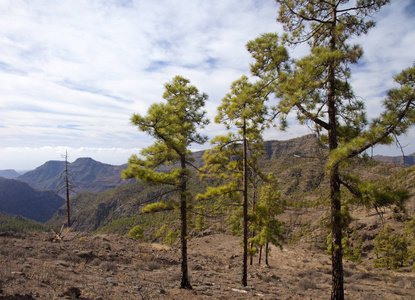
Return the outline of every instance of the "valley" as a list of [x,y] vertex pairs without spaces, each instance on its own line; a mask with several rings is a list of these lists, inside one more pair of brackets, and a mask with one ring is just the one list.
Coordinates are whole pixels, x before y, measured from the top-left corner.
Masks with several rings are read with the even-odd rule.
[[[79,292],[79,299],[206,299],[252,298],[271,299],[326,299],[330,297],[331,271],[330,256],[325,253],[328,230],[326,226],[328,187],[323,166],[327,152],[312,135],[285,141],[267,141],[259,163],[264,172],[273,172],[278,179],[278,187],[286,204],[285,211],[276,217],[284,223],[282,250],[272,245],[268,267],[263,253],[262,264],[258,266],[259,252],[253,258],[253,265],[248,268],[248,286],[243,288],[240,283],[242,249],[240,232],[232,234],[230,219],[233,210],[217,211],[216,201],[193,201],[189,211],[189,270],[193,291],[179,290],[180,272],[180,252],[177,231],[179,227],[177,210],[152,214],[143,214],[140,209],[164,193],[166,187],[149,185],[136,181],[123,182],[118,176],[124,166],[110,166],[88,159],[79,159],[72,164],[74,177],[80,187],[78,193],[71,194],[71,213],[73,224],[71,231],[60,241],[54,241],[51,229],[57,233],[66,220],[66,201],[51,191],[40,191],[43,187],[53,189],[62,170],[62,162],[48,162],[22,177],[33,186],[14,179],[1,179],[0,183],[8,184],[0,190],[0,201],[8,193],[7,203],[13,203],[20,211],[3,209],[8,215],[0,213],[0,262],[4,267],[0,272],[0,299],[38,299],[72,297]],[[403,235],[406,222],[415,214],[415,167],[382,162],[367,158],[359,158],[343,168],[346,174],[356,174],[373,185],[407,190],[410,194],[404,215],[392,209],[381,209],[382,214],[361,205],[352,206],[350,227],[345,233],[349,243],[345,249],[351,253],[359,253],[359,257],[345,257],[345,296],[350,299],[411,299],[415,291],[415,276],[409,263],[396,270],[383,267],[375,269],[374,262],[377,258],[374,251],[376,237],[389,225],[395,234]],[[28,204],[31,193],[58,197],[59,201],[51,213],[51,201],[48,206],[49,211],[41,206],[39,201]],[[200,180],[198,174],[192,172],[189,184],[192,197],[202,192],[214,182]],[[128,236],[129,231],[137,226],[143,229],[143,235],[138,241]],[[43,208],[43,219],[23,214],[24,210],[34,211]],[[203,166],[202,152],[194,152],[194,165]],[[202,207],[206,216],[202,219],[198,217]],[[32,224],[30,218],[42,222]],[[20,195],[17,191],[31,191]],[[9,298],[15,295],[27,298]],[[165,195],[160,199],[169,200]]]

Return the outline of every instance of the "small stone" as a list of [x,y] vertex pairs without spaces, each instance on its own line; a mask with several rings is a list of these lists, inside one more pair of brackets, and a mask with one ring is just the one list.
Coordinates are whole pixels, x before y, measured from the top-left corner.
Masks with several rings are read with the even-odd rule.
[[68,287],[70,288],[66,288],[64,292],[64,296],[70,297],[71,299],[78,298],[79,298],[81,294],[81,290],[79,288],[75,287]]
[[164,295],[168,293],[163,289],[161,289],[160,288],[159,293]]
[[56,264],[57,265],[65,267],[70,267],[70,264],[68,262],[62,261],[57,261]]

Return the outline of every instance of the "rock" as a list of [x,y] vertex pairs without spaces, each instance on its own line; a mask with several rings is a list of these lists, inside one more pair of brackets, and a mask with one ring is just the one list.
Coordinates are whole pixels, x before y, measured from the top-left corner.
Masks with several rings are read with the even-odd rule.
[[168,293],[163,289],[160,289],[159,292],[160,294],[165,295]]
[[57,261],[56,264],[57,265],[65,267],[70,267],[70,264],[68,262],[62,261]]
[[80,257],[84,258],[88,258],[92,256],[93,256],[93,251],[91,250],[87,250],[89,251],[80,251],[76,254]]
[[79,298],[81,294],[81,290],[79,288],[75,287],[67,287],[64,292],[64,296],[69,297],[71,298],[69,299],[74,299]]

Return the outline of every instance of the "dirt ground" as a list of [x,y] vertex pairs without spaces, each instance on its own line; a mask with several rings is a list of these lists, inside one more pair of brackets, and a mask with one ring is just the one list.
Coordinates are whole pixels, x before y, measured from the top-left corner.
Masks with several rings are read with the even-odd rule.
[[[50,242],[52,234],[45,233],[37,234],[2,233],[0,237],[0,299],[192,299],[329,299],[331,290],[331,271],[330,258],[321,251],[307,249],[306,244],[299,244],[293,247],[285,247],[283,250],[272,248],[269,266],[258,266],[256,257],[253,266],[249,266],[248,287],[241,287],[241,253],[240,238],[222,234],[210,234],[189,240],[189,264],[190,280],[194,290],[179,290],[180,276],[180,250],[161,245],[146,243],[115,235],[102,235],[79,233],[69,233],[62,242]],[[415,275],[409,268],[398,271],[371,268],[372,262],[368,261],[359,264],[345,262],[345,299],[415,299]]]

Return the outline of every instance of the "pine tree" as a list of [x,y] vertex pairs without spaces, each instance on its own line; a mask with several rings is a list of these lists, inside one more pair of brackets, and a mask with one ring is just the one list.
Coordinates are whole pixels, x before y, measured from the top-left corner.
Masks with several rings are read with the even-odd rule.
[[356,63],[363,53],[362,49],[357,45],[349,45],[348,40],[355,36],[367,33],[369,29],[375,25],[373,21],[366,21],[367,17],[376,12],[390,1],[384,0],[360,0],[351,2],[340,0],[319,1],[289,0],[276,0],[280,5],[278,20],[282,23],[286,32],[283,38],[290,46],[306,43],[310,46],[310,54],[298,60],[290,62],[287,55],[275,34],[266,34],[248,44],[248,49],[256,61],[251,67],[252,73],[261,78],[261,86],[274,90],[275,94],[280,100],[276,108],[279,113],[282,129],[287,126],[286,120],[289,113],[295,111],[300,122],[311,125],[324,143],[328,145],[330,156],[326,167],[330,187],[332,246],[332,299],[344,299],[342,251],[342,226],[346,223],[342,219],[342,206],[340,189],[342,185],[358,198],[359,192],[340,178],[340,165],[351,158],[355,157],[374,145],[381,143],[387,144],[393,142],[393,138],[405,132],[415,122],[414,101],[414,89],[415,67],[409,68],[394,78],[402,87],[390,90],[384,104],[386,109],[382,115],[368,124],[364,110],[364,103],[355,96],[348,81],[351,73],[350,65]]
[[374,261],[374,267],[384,267],[394,269],[401,267],[407,262],[408,258],[408,242],[406,236],[393,233],[393,229],[388,225],[377,235],[375,239],[374,249],[374,253],[377,257]]
[[412,265],[415,272],[415,216],[413,216],[412,219],[405,222],[405,234],[408,241],[408,260]]
[[[187,206],[191,201],[187,186],[190,172],[189,167],[193,167],[190,149],[191,143],[202,144],[207,141],[207,137],[201,135],[196,131],[208,124],[203,108],[208,95],[199,93],[196,87],[190,85],[190,81],[180,76],[175,76],[171,82],[165,84],[165,90],[163,97],[168,103],[157,103],[150,106],[146,116],[135,114],[131,117],[131,122],[144,132],[155,138],[154,144],[142,150],[140,154],[144,159],[134,155],[129,159],[128,168],[123,171],[123,178],[136,178],[144,182],[171,187],[167,192],[163,192],[160,196],[164,196],[174,193],[179,195],[181,227],[180,235],[182,256],[181,269],[181,288],[192,289],[188,276],[187,251]],[[170,209],[174,206],[169,202],[164,206],[159,204],[155,205],[158,209]],[[165,172],[159,169],[163,166],[170,169]]]
[[236,127],[236,132],[232,132],[225,136],[217,136],[211,142],[213,145],[212,149],[206,152],[204,156],[205,164],[203,176],[208,176],[222,180],[224,183],[217,187],[210,187],[203,197],[208,198],[217,196],[226,195],[235,203],[239,203],[240,197],[242,196],[243,242],[242,280],[241,281],[243,286],[247,286],[248,244],[248,219],[249,175],[255,173],[260,174],[256,163],[257,159],[261,152],[263,146],[262,141],[262,132],[269,124],[266,119],[267,111],[267,107],[265,106],[266,96],[260,88],[249,82],[247,77],[243,76],[232,84],[230,93],[224,97],[221,104],[218,108],[218,114],[215,119],[215,122],[225,124],[228,130]]
[[[251,216],[252,221],[252,225],[257,233],[250,240],[256,247],[260,247],[260,250],[265,244],[266,248],[266,263],[268,266],[268,257],[269,253],[268,248],[269,243],[282,248],[283,234],[283,223],[276,218],[276,216],[284,212],[285,204],[281,197],[281,192],[278,188],[277,180],[271,172],[261,190],[259,200],[255,207],[253,216]],[[259,259],[259,265],[261,261],[261,257]],[[260,256],[263,252],[261,251]]]

